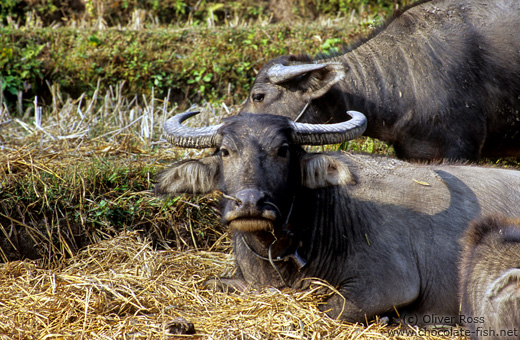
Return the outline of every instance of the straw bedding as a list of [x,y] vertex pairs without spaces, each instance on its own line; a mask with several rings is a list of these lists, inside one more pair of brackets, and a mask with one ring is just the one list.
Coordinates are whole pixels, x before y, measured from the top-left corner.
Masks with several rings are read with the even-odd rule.
[[[268,289],[260,292],[240,293],[226,293],[214,292],[203,287],[203,282],[212,276],[230,275],[233,268],[232,255],[225,252],[154,250],[150,241],[141,237],[138,232],[123,232],[118,236],[88,247],[63,263],[62,268],[50,269],[41,268],[35,261],[15,261],[0,265],[0,339],[265,339],[388,339],[389,327],[373,324],[367,328],[331,319],[316,308],[324,296],[319,290],[323,283],[316,281],[314,290],[308,291],[280,290]],[[171,332],[188,329],[189,321],[194,324],[195,334],[176,335]]]

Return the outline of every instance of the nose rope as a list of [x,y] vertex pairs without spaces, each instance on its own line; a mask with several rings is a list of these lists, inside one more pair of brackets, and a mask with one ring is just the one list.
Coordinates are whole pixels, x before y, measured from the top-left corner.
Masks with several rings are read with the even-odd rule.
[[282,231],[291,235],[288,236],[293,236],[292,232],[291,234],[288,228],[289,223],[289,219],[292,213],[293,208],[294,204],[295,196],[293,196],[292,202],[290,208],[285,222],[282,226]]
[[[274,244],[277,240],[275,239],[270,245],[268,249],[268,258],[269,262],[280,278],[285,286],[290,287],[290,286],[285,280],[283,276],[277,267],[272,258],[272,248]],[[278,257],[277,260],[282,260],[282,259]]]
[[310,101],[308,101],[300,113],[296,118],[295,120],[294,118],[294,122],[298,122],[298,121],[303,115],[307,109],[310,103]]
[[[276,205],[277,204],[275,204],[271,202],[268,201],[264,202],[264,204],[269,205],[275,208],[278,213],[281,216],[282,215],[280,210],[279,209]],[[291,208],[292,210],[292,205]]]
[[[273,259],[272,253],[272,249],[274,245],[278,240],[273,232],[273,235],[275,238],[269,246],[268,251],[268,257],[263,256],[259,254],[248,244],[243,235],[241,235],[241,239],[243,243],[250,252],[258,258],[269,262],[272,267],[278,275],[285,286],[290,287],[290,286],[284,278],[282,274],[279,270],[275,263],[275,262],[286,261],[289,259],[293,260],[294,264],[300,269],[307,263],[299,256],[295,249],[294,253],[283,257],[279,256]],[[285,222],[282,226],[282,231],[290,237],[295,236],[288,229],[289,220],[293,210],[294,202],[295,198],[293,195],[293,199]],[[272,202],[265,202],[265,204],[269,205],[275,208],[281,216],[279,208]],[[286,253],[288,248],[290,247],[293,241],[291,239],[291,242],[287,248],[283,250],[281,254]],[[229,196],[231,199],[235,199],[233,197]]]

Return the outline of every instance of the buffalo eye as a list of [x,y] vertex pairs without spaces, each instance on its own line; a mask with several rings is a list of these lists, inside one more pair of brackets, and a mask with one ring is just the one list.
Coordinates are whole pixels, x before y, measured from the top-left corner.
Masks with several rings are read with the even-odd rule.
[[287,144],[283,144],[279,149],[277,153],[278,156],[285,158],[288,156],[289,150],[289,146]]
[[264,98],[264,94],[253,94],[252,97],[253,101],[256,102],[262,102]]
[[229,152],[228,149],[224,148],[220,148],[219,153],[222,157],[226,157],[229,156]]

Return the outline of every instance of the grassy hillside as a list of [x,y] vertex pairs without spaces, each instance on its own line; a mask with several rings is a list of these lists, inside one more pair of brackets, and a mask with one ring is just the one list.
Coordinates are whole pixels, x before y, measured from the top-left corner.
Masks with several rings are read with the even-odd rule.
[[[59,86],[60,94],[76,98],[84,93],[91,97],[98,85],[103,92],[110,86],[125,82],[122,90],[125,95],[150,95],[153,89],[157,97],[165,97],[169,91],[172,103],[198,103],[204,100],[215,102],[223,101],[229,105],[239,103],[246,97],[257,71],[272,57],[289,53],[302,53],[306,51],[312,54],[348,43],[361,30],[342,22],[340,26],[323,27],[317,24],[293,27],[283,24],[264,27],[236,27],[208,28],[201,27],[173,29],[127,30],[108,29],[104,30],[61,28],[16,29],[8,28],[0,29],[0,44],[3,58],[0,64],[3,76],[4,102],[13,114],[19,115],[31,108],[36,94],[42,104],[49,105],[52,99],[49,84]],[[20,96],[22,112],[16,112],[16,103]]]
[[[76,99],[83,93],[90,97],[98,86],[103,90],[124,81],[123,95],[150,95],[153,88],[157,96],[164,97],[170,91],[170,102],[186,105],[207,101],[224,101],[228,105],[240,103],[248,92],[256,73],[268,59],[284,54],[328,52],[347,44],[360,35],[365,34],[391,14],[393,8],[400,8],[412,1],[395,1],[341,0],[329,2],[315,1],[278,1],[276,7],[269,1],[216,2],[181,0],[159,2],[155,1],[37,0],[10,0],[0,5],[0,80],[3,95],[0,101],[13,114],[20,116],[34,108],[34,98],[38,97],[41,104],[50,105],[52,98],[50,86],[59,86],[60,94]],[[275,20],[274,15],[286,12],[283,19]]]

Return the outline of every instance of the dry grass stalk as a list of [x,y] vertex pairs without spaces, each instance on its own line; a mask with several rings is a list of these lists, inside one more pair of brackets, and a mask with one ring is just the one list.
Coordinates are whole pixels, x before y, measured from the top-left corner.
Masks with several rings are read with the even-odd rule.
[[229,242],[218,226],[217,195],[201,197],[178,197],[173,203],[154,197],[150,191],[156,171],[185,154],[183,150],[170,150],[163,148],[151,153],[149,147],[141,143],[131,134],[116,136],[116,144],[101,140],[76,146],[68,144],[58,145],[43,149],[36,145],[28,145],[17,148],[6,148],[0,151],[0,260],[41,257],[50,265],[59,265],[62,258],[71,256],[81,247],[113,236],[123,229],[142,230],[165,249],[172,247],[178,250],[194,248],[221,250],[229,246]]
[[[0,265],[0,338],[5,339],[227,339],[406,339],[412,338],[388,336],[389,327],[373,324],[368,327],[353,325],[331,319],[318,310],[317,306],[324,296],[318,289],[322,285],[316,284],[313,291],[276,290],[269,289],[254,293],[217,293],[204,288],[202,283],[212,276],[230,275],[232,268],[232,254],[219,252],[197,251],[180,252],[174,251],[157,251],[152,249],[150,241],[140,237],[138,233],[132,232],[92,245],[67,261],[61,269],[44,269],[30,261],[18,261]],[[171,335],[168,328],[179,316],[195,324],[196,335]],[[417,339],[449,339],[435,337],[417,336]]]
[[[52,148],[56,150],[63,150],[63,146],[68,146],[70,152],[72,147],[79,148],[83,146],[89,147],[93,144],[117,142],[120,137],[131,135],[138,139],[134,143],[141,144],[144,152],[149,152],[151,147],[159,144],[169,148],[169,144],[162,137],[162,128],[166,119],[180,112],[176,106],[170,107],[169,96],[163,99],[155,98],[153,90],[150,97],[135,98],[128,98],[121,95],[124,82],[111,87],[104,93],[100,93],[100,83],[90,99],[84,94],[77,99],[63,98],[58,85],[49,85],[53,97],[51,106],[42,107],[38,103],[37,97],[34,103],[36,109],[26,112],[24,119],[12,118],[4,105],[0,102],[0,116],[1,146],[8,149],[34,143],[44,149]],[[200,110],[201,114],[191,119],[188,125],[214,124],[219,122],[222,117],[238,113],[238,107],[228,108],[225,104],[213,105],[207,103],[197,107],[190,108]]]

